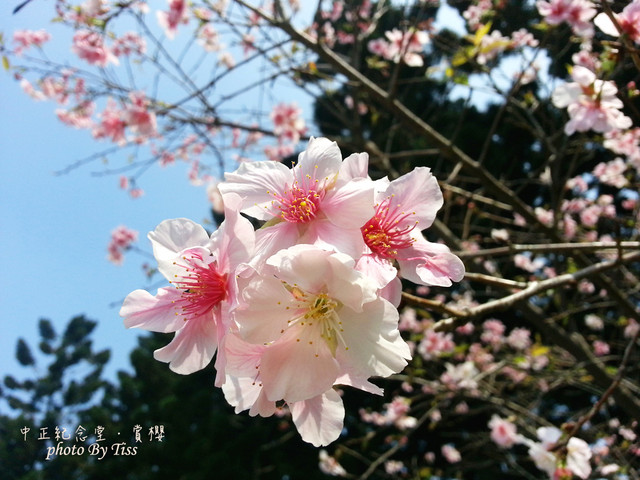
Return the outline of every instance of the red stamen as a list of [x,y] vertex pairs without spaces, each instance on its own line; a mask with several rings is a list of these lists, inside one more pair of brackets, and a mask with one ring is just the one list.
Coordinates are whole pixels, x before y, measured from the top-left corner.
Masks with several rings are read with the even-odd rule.
[[401,222],[405,222],[413,213],[406,213],[400,210],[399,205],[392,208],[390,207],[391,197],[388,197],[376,206],[376,214],[361,229],[365,243],[371,250],[375,254],[381,257],[389,259],[394,258],[400,250],[410,247],[415,242],[408,234],[414,229],[416,224],[407,226],[403,228],[397,227]]
[[186,273],[182,276],[175,275],[176,280],[172,283],[177,289],[181,290],[183,301],[181,307],[185,320],[206,314],[227,297],[226,285],[227,275],[217,271],[217,262],[206,263],[199,253],[190,253],[183,257],[185,264],[173,263],[185,269]]

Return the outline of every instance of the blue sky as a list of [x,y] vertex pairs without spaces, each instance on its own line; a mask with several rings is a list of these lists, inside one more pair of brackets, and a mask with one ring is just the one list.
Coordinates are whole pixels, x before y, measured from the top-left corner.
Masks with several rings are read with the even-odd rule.
[[[210,216],[205,188],[195,188],[188,183],[184,165],[162,170],[153,167],[143,176],[144,197],[132,199],[118,187],[118,176],[95,177],[92,172],[100,169],[98,164],[90,165],[57,177],[54,173],[110,144],[94,142],[89,132],[73,130],[59,122],[54,114],[55,104],[51,102],[35,102],[22,92],[17,82],[6,71],[0,71],[0,103],[2,110],[0,121],[0,183],[3,196],[0,206],[0,245],[3,267],[0,279],[3,333],[0,337],[0,375],[9,373],[22,377],[31,373],[19,366],[14,356],[17,339],[23,337],[37,350],[38,319],[49,318],[59,333],[73,315],[84,314],[99,322],[92,338],[97,349],[111,348],[112,358],[107,373],[112,378],[116,370],[128,367],[128,355],[136,343],[137,331],[126,330],[118,313],[120,301],[132,290],[148,286],[140,267],[145,258],[134,253],[127,253],[123,266],[115,266],[108,262],[106,249],[112,228],[123,224],[140,231],[139,246],[150,252],[146,234],[165,218],[188,217],[198,222]],[[0,8],[0,28],[9,44],[13,30],[20,28],[38,29],[48,26],[51,8],[42,8],[38,0],[27,6],[17,15],[10,15],[16,1],[3,2]],[[68,45],[57,43],[54,35],[51,58],[57,52],[64,58],[69,58]]]

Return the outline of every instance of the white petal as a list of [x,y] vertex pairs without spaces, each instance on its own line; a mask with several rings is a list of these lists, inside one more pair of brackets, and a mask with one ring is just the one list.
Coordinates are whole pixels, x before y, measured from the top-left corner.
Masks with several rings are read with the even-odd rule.
[[252,162],[244,162],[234,173],[225,173],[225,181],[217,184],[226,204],[228,193],[238,194],[242,200],[241,211],[255,218],[262,220],[268,220],[278,215],[278,211],[275,207],[277,200],[274,204],[274,194],[282,195],[287,186],[293,184],[294,178],[291,170],[281,163],[270,161]]
[[357,179],[344,184],[339,188],[331,190],[323,199],[321,209],[328,219],[334,224],[342,228],[349,229],[360,229],[375,214],[374,205],[374,182],[367,179]]
[[332,250],[347,254],[353,258],[359,258],[364,251],[365,245],[360,228],[344,228],[337,225],[326,219],[313,221],[304,233],[300,238],[298,242],[312,244],[328,250]]
[[206,245],[209,240],[209,236],[204,228],[200,225],[188,219],[181,218],[162,221],[154,231],[149,233],[148,237],[151,241],[155,258],[157,259],[159,263],[171,261],[178,253],[187,248]]
[[279,338],[281,330],[287,328],[287,320],[292,319],[293,313],[291,307],[294,303],[295,299],[284,287],[278,278],[264,276],[266,277],[253,277],[243,292],[243,300],[246,306],[234,310],[234,318],[239,330],[241,338],[251,343],[258,344],[268,343]]
[[340,395],[332,389],[309,400],[293,403],[289,403],[293,421],[303,440],[312,444],[316,447],[327,445],[338,438],[343,428],[345,409]]
[[383,395],[384,392],[383,389],[365,379],[355,377],[349,374],[345,374],[337,377],[335,384],[340,385],[350,386],[376,395]]
[[298,158],[298,163],[294,168],[294,174],[297,179],[306,178],[308,176],[322,182],[324,180],[331,184],[335,179],[340,169],[342,162],[342,156],[337,143],[323,137],[316,138],[312,137],[309,142],[307,149],[301,153]]
[[593,23],[604,33],[611,36],[619,37],[620,34],[616,27],[610,18],[606,13],[602,12],[593,19]]
[[369,158],[368,153],[364,152],[362,153],[355,153],[344,159],[339,172],[338,181],[339,183],[357,178],[368,178],[368,168]]
[[401,337],[397,328],[398,320],[398,313],[391,303],[381,298],[375,301],[364,305],[363,312],[357,313],[345,307],[341,309],[339,313],[343,330],[341,334],[344,339],[345,345],[339,344],[336,353],[336,357],[347,373],[360,378],[367,378],[371,376],[380,376],[385,377],[403,370],[411,356],[408,346]]

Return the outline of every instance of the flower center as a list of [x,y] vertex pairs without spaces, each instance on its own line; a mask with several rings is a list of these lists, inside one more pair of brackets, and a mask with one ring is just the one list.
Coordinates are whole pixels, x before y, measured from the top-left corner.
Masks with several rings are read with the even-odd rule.
[[375,254],[383,258],[390,259],[396,257],[399,250],[407,248],[413,244],[415,240],[410,237],[409,233],[414,229],[417,223],[400,228],[399,224],[404,224],[415,212],[406,213],[400,210],[400,205],[391,207],[391,197],[388,197],[377,205],[375,214],[361,229],[365,243],[371,250]]
[[227,275],[218,272],[216,260],[207,264],[199,252],[191,252],[182,257],[184,264],[173,263],[185,270],[182,276],[175,274],[175,279],[172,283],[177,289],[181,290],[182,298],[181,306],[182,312],[177,314],[183,315],[186,320],[206,314],[227,297]]
[[280,216],[286,221],[292,223],[306,223],[314,219],[318,211],[321,197],[313,188],[308,190],[298,187],[296,184],[288,190],[284,190],[284,195],[278,197],[280,205],[277,207],[280,212]]
[[295,307],[298,314],[288,321],[290,327],[297,324],[301,327],[314,328],[317,335],[326,343],[334,357],[339,343],[345,346],[345,350],[349,350],[341,333],[344,331],[342,327],[342,322],[335,310],[341,306],[339,302],[333,299],[324,293],[314,294],[310,294],[305,292],[296,286],[291,286],[283,282],[284,285],[299,303]]

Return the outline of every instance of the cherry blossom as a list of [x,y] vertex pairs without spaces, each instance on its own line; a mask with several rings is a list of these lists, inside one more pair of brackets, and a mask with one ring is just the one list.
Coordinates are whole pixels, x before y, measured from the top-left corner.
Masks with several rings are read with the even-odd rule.
[[106,107],[99,116],[101,121],[93,127],[92,133],[95,139],[108,138],[115,143],[123,146],[126,142],[126,138],[125,133],[126,123],[122,118],[123,113],[121,109],[118,108],[116,103],[113,99],[109,99]]
[[274,134],[278,137],[280,141],[287,140],[295,144],[299,141],[301,136],[305,134],[306,130],[306,126],[304,120],[301,116],[302,110],[294,103],[290,104],[280,103],[273,108],[270,117],[274,125]]
[[425,45],[429,42],[429,37],[427,33],[423,31],[412,30],[404,32],[398,29],[385,32],[386,39],[382,39],[373,40],[368,43],[368,48],[371,52],[379,55],[388,60],[398,63],[402,62],[409,66],[419,67],[424,64],[423,58],[420,54],[423,50]]
[[593,130],[602,133],[617,129],[625,129],[630,127],[632,123],[631,119],[623,114],[620,110],[623,106],[622,101],[616,97],[617,89],[614,83],[597,79],[596,74],[584,67],[577,65],[572,68],[571,75],[574,81],[557,87],[552,94],[552,100],[554,105],[559,108],[566,108],[571,119],[565,126],[565,134],[570,135],[577,131]]
[[109,261],[117,265],[121,265],[124,259],[123,252],[130,248],[131,244],[138,240],[138,232],[122,225],[111,231],[111,239],[107,248]]
[[593,36],[593,26],[590,21],[596,13],[593,3],[589,0],[552,0],[548,1],[542,0],[537,0],[536,6],[540,14],[544,17],[546,22],[551,25],[558,25],[564,22],[568,23],[576,34],[585,37],[589,37]]
[[123,113],[123,118],[130,130],[135,134],[134,141],[138,143],[143,143],[148,139],[157,135],[157,123],[155,113],[149,109],[149,103],[143,92],[133,92],[129,94],[130,102],[126,107]]
[[226,181],[218,185],[224,199],[231,191],[239,194],[242,199],[241,211],[259,220],[269,221],[266,225],[257,232],[258,252],[255,262],[263,260],[280,249],[300,243],[317,244],[358,257],[365,247],[360,228],[373,214],[373,183],[367,179],[351,179],[340,172],[343,164],[340,150],[336,143],[324,138],[311,138],[307,149],[299,155],[297,164],[291,169],[274,161],[244,162],[235,172],[225,174]]
[[596,26],[606,34],[611,36],[618,37],[622,33],[636,43],[640,43],[640,0],[633,0],[619,13],[612,14],[621,31],[621,33],[610,17],[604,12],[597,15],[593,21]]
[[90,64],[105,68],[110,62],[118,66],[119,61],[112,51],[104,43],[104,37],[99,33],[88,30],[78,30],[74,35],[73,40],[72,51],[80,58],[86,61]]
[[324,473],[328,475],[335,476],[346,476],[347,472],[334,457],[330,456],[326,450],[322,449],[319,452],[319,469]]
[[169,5],[169,11],[158,11],[156,14],[159,25],[165,30],[165,34],[169,39],[173,39],[177,33],[178,26],[181,24],[187,24],[189,19],[187,8],[187,2],[184,0],[167,0]]
[[[410,357],[409,348],[399,335],[397,310],[388,302],[378,296],[376,284],[355,269],[355,261],[346,255],[322,249],[316,246],[300,244],[281,251],[269,258],[262,271],[251,278],[242,291],[243,305],[234,312],[240,338],[247,342],[266,347],[261,354],[259,370],[251,372],[253,377],[259,374],[265,397],[270,401],[284,400],[289,403],[303,401],[325,393],[335,384],[366,385],[370,376],[386,376],[402,370]],[[351,380],[345,383],[344,376]]]
[[34,31],[32,30],[16,30],[13,35],[13,43],[16,45],[14,51],[16,55],[20,55],[27,49],[33,46],[40,48],[51,39],[51,35],[47,31],[43,30]]
[[[148,236],[152,243],[154,255],[158,262],[158,269],[173,286],[160,288],[155,296],[144,290],[136,290],[127,296],[120,311],[126,327],[161,332],[176,332],[170,344],[154,352],[154,356],[157,360],[170,363],[171,370],[183,374],[188,374],[204,368],[209,364],[231,321],[230,313],[237,303],[237,270],[241,264],[248,261],[253,253],[254,243],[253,227],[248,220],[239,215],[237,208],[240,199],[231,195],[226,200],[225,221],[210,237],[200,225],[186,219],[165,220]],[[220,385],[224,379],[224,356],[220,351],[215,362],[218,373],[216,384]]]
[[519,441],[519,436],[515,425],[509,421],[501,418],[497,415],[493,415],[487,426],[491,429],[491,439],[499,446],[503,448],[510,448]]
[[[380,181],[376,183],[375,213],[361,228],[366,247],[362,256],[358,263],[358,268],[377,279],[382,288],[395,278],[396,272],[392,262],[397,261],[401,276],[419,285],[449,286],[455,281],[460,281],[464,275],[464,266],[461,260],[449,251],[448,247],[442,244],[428,242],[420,231],[430,226],[443,202],[442,194],[435,178],[427,167],[418,167],[411,172],[393,181]],[[361,176],[366,169],[366,161],[359,167]]]
[[[245,342],[233,331],[224,338],[224,348],[227,361],[225,366],[226,376],[222,389],[228,403],[234,407],[237,414],[248,409],[250,415],[267,417],[278,413],[276,402],[267,398],[262,377],[262,358],[269,346]],[[315,395],[308,399],[287,403],[294,423],[303,440],[317,447],[327,445],[337,439],[342,431],[345,412],[341,396],[331,387],[325,392]]]

